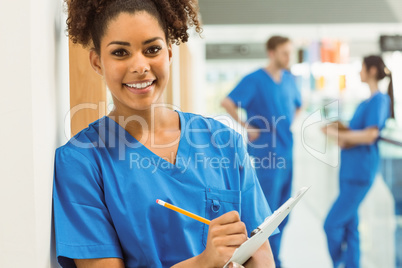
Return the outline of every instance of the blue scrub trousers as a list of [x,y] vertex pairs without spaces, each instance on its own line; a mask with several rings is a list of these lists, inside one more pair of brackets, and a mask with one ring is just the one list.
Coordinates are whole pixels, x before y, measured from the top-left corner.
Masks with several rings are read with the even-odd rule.
[[[263,169],[257,169],[257,173],[259,178],[260,185],[270,206],[273,211],[277,209],[290,198],[291,194],[292,178],[292,165],[290,165],[285,169],[276,169],[274,172],[275,175],[271,177],[264,177],[258,174],[259,172],[263,172]],[[273,254],[276,266],[280,268],[281,264],[279,257],[280,252],[281,240],[284,228],[288,221],[288,217],[286,217],[279,226],[280,233],[272,236],[269,239],[270,244]]]
[[324,228],[326,233],[329,252],[335,268],[343,263],[346,268],[359,268],[360,254],[358,224],[358,210],[359,206],[372,185],[372,182],[341,181],[340,182],[340,192],[338,197],[331,209],[325,221]]

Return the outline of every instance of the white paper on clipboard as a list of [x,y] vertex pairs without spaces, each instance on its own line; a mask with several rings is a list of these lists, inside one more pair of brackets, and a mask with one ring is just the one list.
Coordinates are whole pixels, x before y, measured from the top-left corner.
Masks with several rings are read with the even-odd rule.
[[290,198],[279,208],[270,216],[266,218],[262,224],[258,227],[259,231],[246,241],[238,248],[237,248],[229,261],[227,262],[223,268],[226,268],[231,262],[235,262],[239,264],[244,264],[263,244],[289,213],[303,196],[310,187],[304,187],[299,190],[295,196]]

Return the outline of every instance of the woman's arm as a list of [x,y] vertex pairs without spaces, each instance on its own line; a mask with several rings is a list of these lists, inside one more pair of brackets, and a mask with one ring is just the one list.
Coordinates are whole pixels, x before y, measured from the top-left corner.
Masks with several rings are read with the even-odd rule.
[[[257,252],[253,255],[251,259],[246,262],[245,267],[248,268],[258,267],[265,268],[271,268],[275,267],[273,257],[269,243],[267,242],[263,244]],[[98,259],[74,259],[77,268],[124,268],[124,263],[122,259],[116,258],[102,258]],[[202,254],[182,262],[174,266],[174,268],[187,267],[195,267],[193,268],[202,267],[206,267],[203,262],[203,258]]]
[[199,255],[181,262],[171,267],[172,268],[182,268],[191,267],[198,268],[207,267],[202,257],[202,254]]
[[118,258],[100,258],[98,259],[74,259],[75,265],[76,263],[77,268],[124,268],[124,263],[122,259]]
[[[269,242],[267,240],[255,253],[244,265],[245,268],[274,268],[275,266],[274,259]],[[187,267],[209,267],[202,261],[203,257],[202,254],[195,257],[182,262],[172,267],[172,268]],[[228,267],[234,267],[233,265]],[[239,266],[242,267],[244,266]]]
[[377,127],[371,127],[361,130],[343,130],[339,131],[335,127],[329,126],[322,131],[329,136],[338,139],[339,146],[342,148],[347,148],[359,145],[367,145],[371,144],[375,142],[379,135],[379,131]]
[[250,259],[246,262],[244,266],[247,268],[252,268],[256,267],[260,268],[274,268],[275,266],[274,259],[269,242],[267,241],[260,247]]

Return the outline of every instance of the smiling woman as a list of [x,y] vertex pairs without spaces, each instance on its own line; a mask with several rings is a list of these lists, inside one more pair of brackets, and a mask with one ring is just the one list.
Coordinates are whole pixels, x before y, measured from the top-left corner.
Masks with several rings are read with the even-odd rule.
[[146,12],[137,12],[137,14],[122,13],[109,23],[108,27],[100,43],[100,54],[94,49],[91,50],[90,55],[91,64],[96,71],[103,76],[112,94],[115,108],[111,115],[118,113],[122,113],[127,116],[132,115],[132,110],[144,111],[148,109],[152,104],[161,102],[161,95],[166,87],[169,76],[169,66],[172,55],[171,51],[171,47],[166,39],[165,34],[155,17]]
[[[247,239],[247,234],[271,214],[251,165],[241,137],[232,130],[212,119],[169,109],[163,102],[161,96],[167,85],[172,54],[171,43],[187,42],[189,26],[193,26],[200,32],[195,1],[187,0],[126,0],[92,1],[72,0],[68,2],[68,28],[72,41],[90,47],[90,62],[92,67],[104,80],[112,95],[114,108],[111,113],[92,123],[56,151],[53,195],[57,254],[59,263],[65,267],[221,267],[229,260],[235,249]],[[155,203],[155,199],[162,199],[211,220],[209,227],[165,210]],[[271,251],[267,241],[246,264],[250,267],[274,267]],[[199,159],[220,159],[227,158],[226,167],[206,162],[202,164]],[[208,202],[221,203],[220,209],[212,211]],[[216,140],[215,146],[206,147],[201,145],[210,142],[212,137]],[[226,140],[235,140],[227,145]]]

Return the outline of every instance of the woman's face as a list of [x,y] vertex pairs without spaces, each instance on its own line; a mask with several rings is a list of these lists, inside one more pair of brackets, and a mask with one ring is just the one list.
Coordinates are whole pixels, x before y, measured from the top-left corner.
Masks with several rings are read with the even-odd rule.
[[366,81],[367,83],[368,78],[368,74],[369,76],[367,68],[364,62],[363,61],[362,68],[360,74],[361,82],[365,83]]
[[95,70],[103,76],[108,87],[112,94],[116,111],[120,111],[121,114],[131,114],[135,110],[145,110],[150,108],[152,104],[157,103],[166,87],[169,77],[169,66],[172,55],[171,48],[167,43],[164,32],[156,18],[146,12],[137,12],[133,14],[127,13],[121,13],[114,19],[109,22],[100,44],[100,56],[93,50],[90,55],[91,63]]

